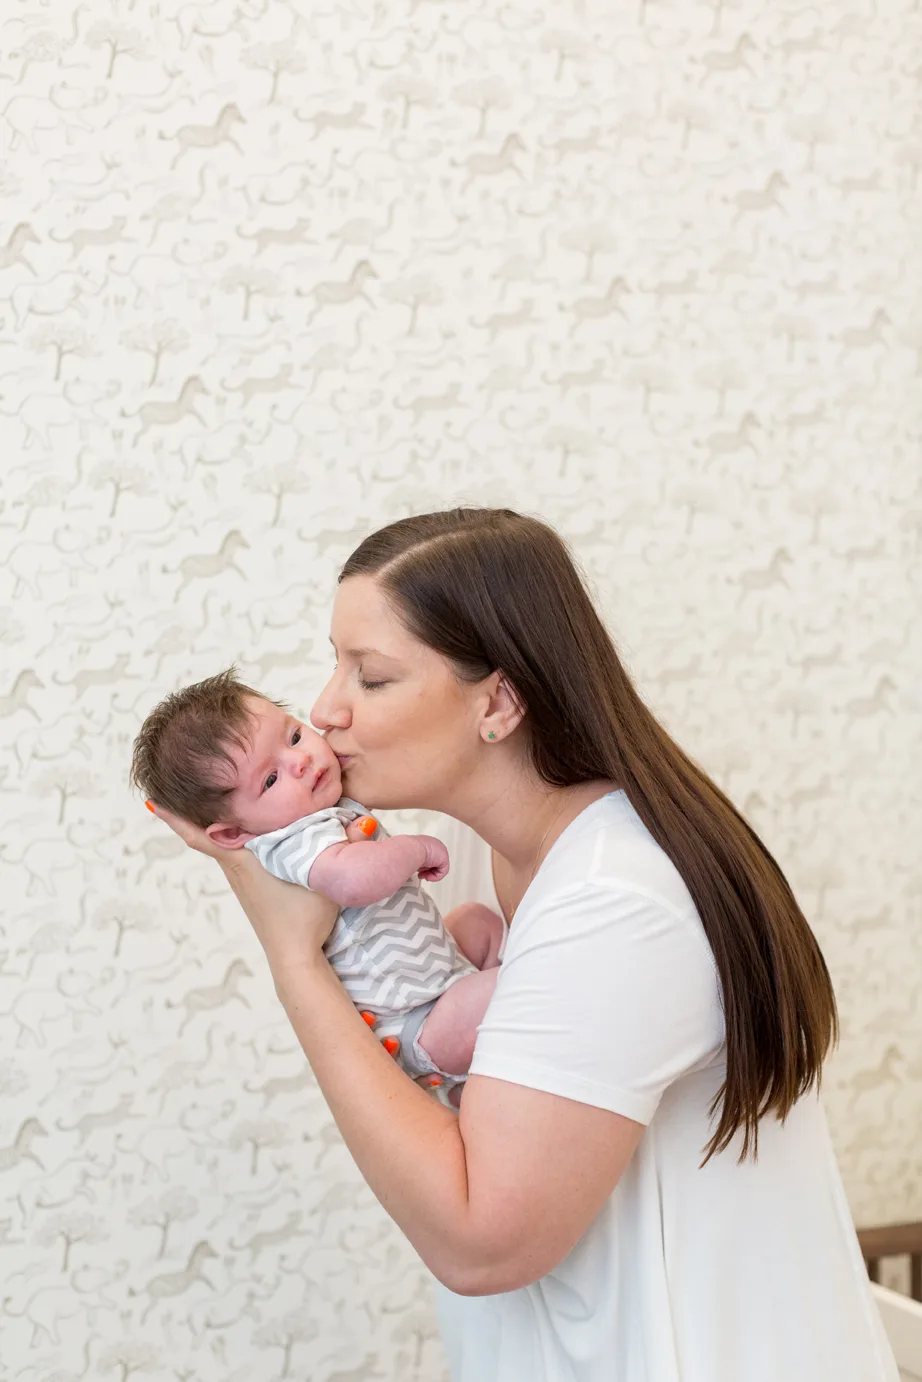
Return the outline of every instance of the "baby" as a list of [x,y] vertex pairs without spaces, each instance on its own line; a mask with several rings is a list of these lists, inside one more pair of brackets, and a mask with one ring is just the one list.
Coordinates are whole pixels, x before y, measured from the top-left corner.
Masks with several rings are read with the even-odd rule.
[[359,803],[341,795],[340,762],[323,737],[287,712],[287,707],[240,683],[234,667],[168,696],[146,717],[134,745],[130,780],[154,803],[201,827],[221,847],[250,849],[263,866],[279,878],[321,892],[342,907],[324,952],[362,1016],[407,1074],[457,1108],[480,1023],[495,987],[504,923],[498,915],[481,904],[465,903],[444,919],[418,880],[436,882],[448,873],[448,854],[439,839],[424,835],[390,835]]

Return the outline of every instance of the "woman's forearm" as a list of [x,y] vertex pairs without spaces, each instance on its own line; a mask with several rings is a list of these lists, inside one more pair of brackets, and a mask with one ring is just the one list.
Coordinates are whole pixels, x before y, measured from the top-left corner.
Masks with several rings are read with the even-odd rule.
[[432,1273],[453,1290],[477,1262],[476,1245],[470,1242],[467,1173],[458,1116],[416,1085],[388,1054],[362,1019],[326,959],[321,954],[316,964],[278,976],[276,990],[353,1160],[381,1204],[404,1233]]
[[329,899],[268,876],[254,858],[232,857],[218,861],[265,950],[278,995],[347,1146],[372,1191],[437,1278],[452,1289],[481,1264],[469,1204],[465,1151],[458,1116],[420,1088],[396,1063],[363,1020],[322,952],[320,936],[328,934],[338,909]]

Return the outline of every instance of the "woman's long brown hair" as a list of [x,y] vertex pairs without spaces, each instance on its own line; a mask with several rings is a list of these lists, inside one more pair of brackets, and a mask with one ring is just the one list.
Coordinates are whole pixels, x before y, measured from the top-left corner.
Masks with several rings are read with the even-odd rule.
[[823,1058],[839,1035],[835,995],[822,952],[775,859],[727,797],[677,745],[639,697],[592,602],[567,544],[549,524],[506,508],[460,507],[400,519],[369,535],[347,559],[338,577],[373,576],[412,635],[451,661],[460,679],[474,683],[500,669],[523,705],[528,751],[535,771],[547,783],[559,787],[602,778],[622,788],[647,829],[675,865],[695,902],[719,972],[726,1034],[726,1075],[708,1113],[723,1106],[702,1166],[744,1128],[740,1163],[751,1152],[757,1157],[759,1119],[772,1110],[783,1122],[794,1103],[814,1082],[819,1090]]

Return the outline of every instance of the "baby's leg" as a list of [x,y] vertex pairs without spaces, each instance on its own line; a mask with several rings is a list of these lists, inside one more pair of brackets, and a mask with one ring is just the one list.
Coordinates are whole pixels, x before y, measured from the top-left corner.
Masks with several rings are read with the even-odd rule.
[[451,1074],[464,1074],[468,1072],[476,1038],[477,1031],[494,991],[498,975],[498,966],[473,974],[469,974],[456,982],[439,997],[420,1028],[417,1039],[421,1048],[440,1069]]
[[504,923],[499,915],[483,904],[467,902],[457,906],[443,918],[446,927],[465,956],[481,970],[492,968],[499,964],[498,953],[504,934]]

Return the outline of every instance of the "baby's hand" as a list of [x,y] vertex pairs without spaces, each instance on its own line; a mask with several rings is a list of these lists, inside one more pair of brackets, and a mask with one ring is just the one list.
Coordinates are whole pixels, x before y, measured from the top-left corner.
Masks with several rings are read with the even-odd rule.
[[347,841],[351,843],[369,840],[377,828],[377,822],[375,818],[370,816],[362,816],[345,827]]
[[434,837],[421,835],[416,838],[425,842],[427,854],[423,864],[418,871],[418,875],[421,880],[428,882],[435,882],[441,880],[449,870],[449,857],[447,849],[442,842]]

